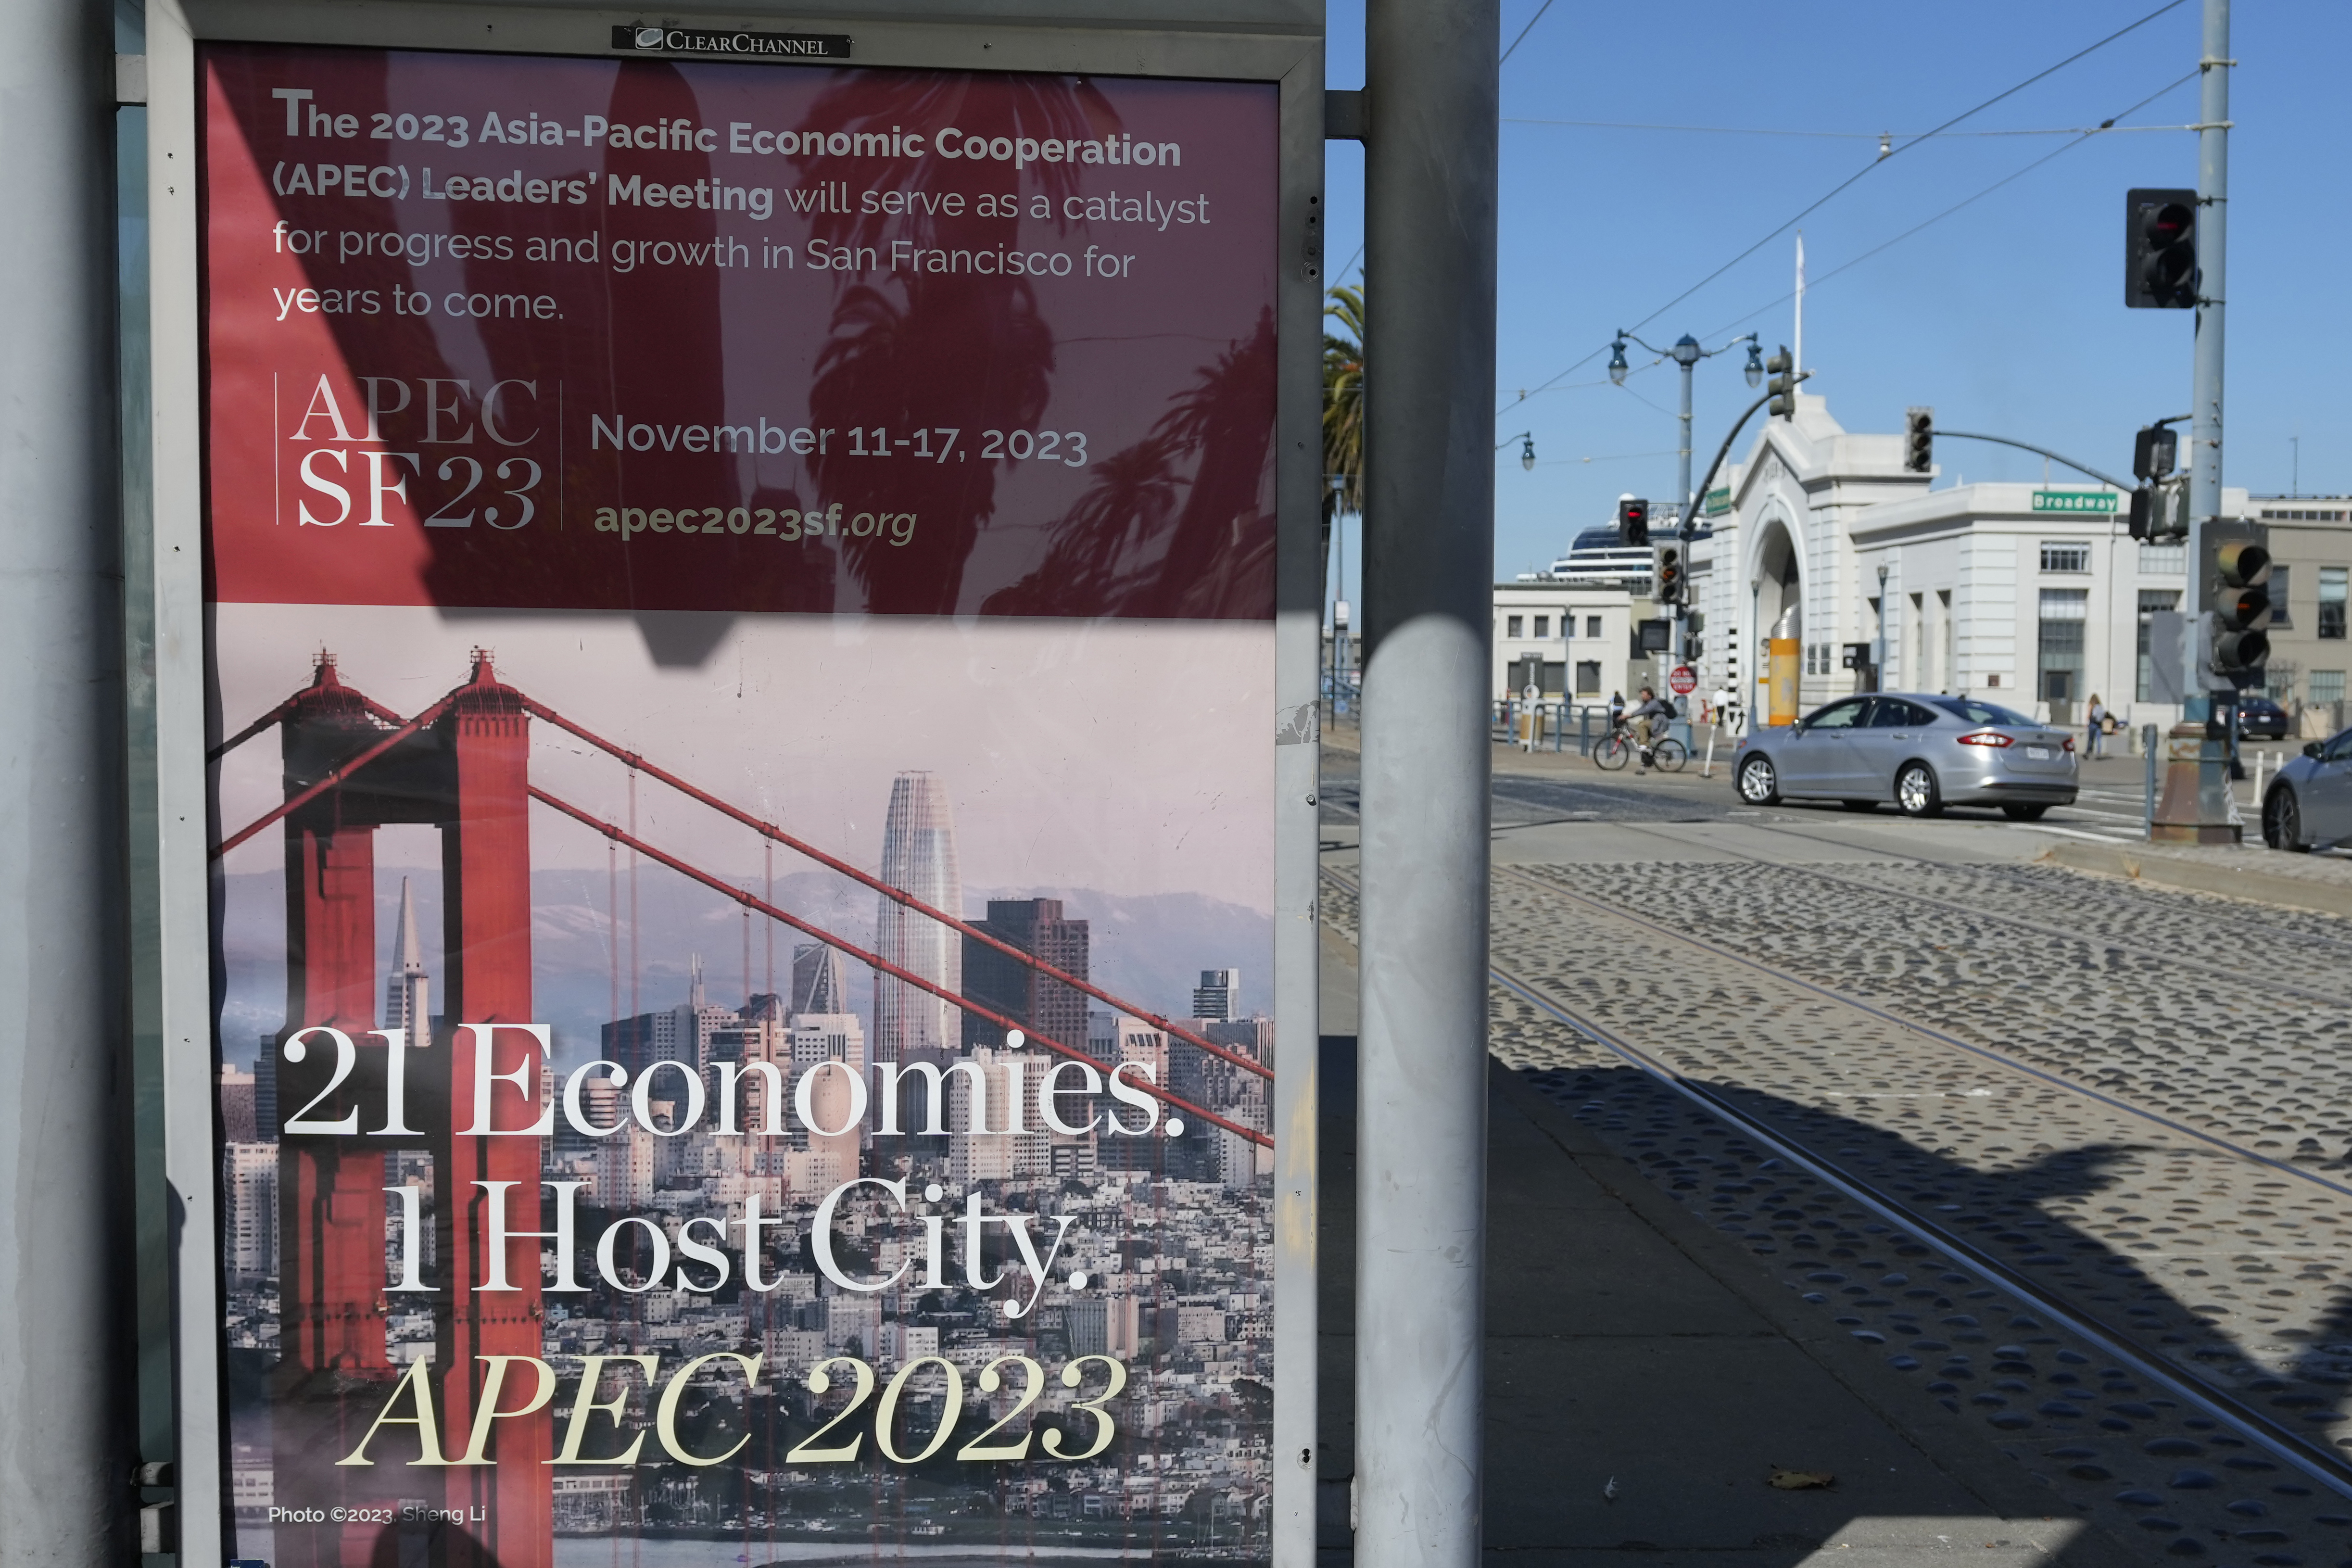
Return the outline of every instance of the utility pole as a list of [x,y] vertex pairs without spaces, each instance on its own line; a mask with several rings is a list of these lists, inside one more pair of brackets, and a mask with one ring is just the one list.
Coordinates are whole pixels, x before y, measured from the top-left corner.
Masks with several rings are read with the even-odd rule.
[[2203,0],[2202,42],[2196,244],[2198,272],[2189,504],[2193,531],[2189,548],[2189,558],[2195,561],[2203,526],[2220,518],[2221,507],[2226,279],[2227,164],[2229,120],[2230,0]]
[[[2221,509],[2226,279],[2227,142],[2229,124],[2230,0],[2203,0],[2196,226],[2196,300],[2187,558],[2191,577],[2192,636],[2200,646],[2213,634],[2214,585],[2206,569],[2206,532],[2222,522]],[[2194,688],[2184,693],[2182,722],[2169,739],[2168,780],[2153,832],[2156,837],[2202,842],[2232,840],[2229,735],[2216,721],[2214,695],[2202,682],[2200,659],[2185,658]]]
[[9,0],[0,96],[8,105],[10,155],[0,166],[0,204],[15,227],[0,256],[0,288],[14,304],[5,334],[8,387],[0,397],[0,493],[7,496],[8,525],[0,531],[0,720],[6,731],[0,826],[0,984],[10,1018],[0,1038],[1,1300],[10,1324],[0,1361],[1,1561],[97,1566],[135,1558],[133,1266],[126,902],[122,585],[116,438],[113,48],[109,8],[88,0]]
[[1360,1568],[1479,1568],[1482,1535],[1489,752],[1486,705],[1490,679],[1497,216],[1498,0],[1368,0],[1367,277],[1390,304],[1369,321],[1368,468],[1363,521],[1362,795],[1356,1373],[1356,1563]]
[[[1614,342],[1608,369],[1612,383],[1622,386],[1629,370],[1624,351],[1629,341],[1650,352],[1673,359],[1680,370],[1679,440],[1676,487],[1678,508],[1675,529],[1686,552],[1704,499],[1693,492],[1692,475],[1695,368],[1699,362],[1745,343],[1749,353],[1745,376],[1751,389],[1762,382],[1764,371],[1758,335],[1752,332],[1708,351],[1687,332],[1667,350],[1658,350],[1633,334],[1621,330]],[[1674,607],[1670,668],[1686,661],[1687,610],[1679,605]]]

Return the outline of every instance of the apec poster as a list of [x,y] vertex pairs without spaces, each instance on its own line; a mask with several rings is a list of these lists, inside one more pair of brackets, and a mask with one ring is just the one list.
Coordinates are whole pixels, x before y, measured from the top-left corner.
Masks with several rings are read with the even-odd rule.
[[724,1565],[888,1559],[1265,1559],[1270,1430],[1276,89],[1265,84],[216,45],[203,50],[205,401],[222,1300],[233,1555],[275,1565]]

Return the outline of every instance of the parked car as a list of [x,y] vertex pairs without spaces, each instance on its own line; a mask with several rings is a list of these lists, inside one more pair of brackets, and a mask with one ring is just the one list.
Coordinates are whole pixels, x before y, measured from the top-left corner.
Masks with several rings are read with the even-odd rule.
[[2237,705],[2239,735],[2245,739],[2282,741],[2287,738],[2290,728],[2290,719],[2284,710],[2273,700],[2259,695],[2249,694],[2240,697]]
[[2263,795],[2262,819],[2263,840],[2273,849],[2295,851],[2327,848],[2352,839],[2352,728],[2325,742],[2307,742],[2301,754],[2284,764]]
[[1740,739],[1735,751],[1734,775],[1738,793],[1749,805],[1769,805],[1785,797],[1833,798],[1862,811],[1890,800],[1907,816],[1935,816],[1948,805],[1994,805],[2016,820],[2037,819],[2052,806],[2073,804],[2077,793],[2078,759],[2072,730],[2052,728],[1988,701],[1935,694],[1885,693],[1848,698],[1831,703],[1791,725],[1761,729]]

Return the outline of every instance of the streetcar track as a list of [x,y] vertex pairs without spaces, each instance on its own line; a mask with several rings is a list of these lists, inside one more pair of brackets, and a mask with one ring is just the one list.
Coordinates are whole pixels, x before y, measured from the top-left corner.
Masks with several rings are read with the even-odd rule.
[[1892,1225],[1921,1236],[2148,1381],[2162,1384],[2216,1420],[2226,1422],[2306,1476],[2352,1500],[2352,1467],[2221,1389],[2184,1375],[2178,1365],[2044,1290],[2029,1275],[1898,1198],[1808,1150],[1764,1120],[1748,1114],[1718,1092],[1559,1003],[1546,989],[1490,963],[1490,978],[1534,1007],[1590,1039]]
[[[2269,941],[2287,940],[2315,947],[2333,949],[2352,959],[2352,938],[2339,938],[2290,927],[2252,928],[2200,904],[2200,913],[2210,916],[2215,928],[2250,938],[2257,936]],[[1785,820],[1759,825],[1815,845],[1843,849],[1862,848],[1872,857],[1946,869],[1952,862],[1891,848],[1860,846],[1801,830]],[[1974,862],[1968,868],[2000,876],[2004,880],[2023,881],[2023,868],[1995,862]],[[2225,896],[2184,889],[2167,889],[2184,899],[2219,899]],[[1618,825],[1635,828],[1641,824],[1629,819]],[[2341,1004],[2343,997],[2328,997],[2331,1003]]]
[[1933,1042],[1958,1050],[2216,1148],[2244,1160],[2303,1180],[2342,1197],[2352,1198],[2352,1186],[2321,1176],[2168,1117],[2062,1074],[2027,1063],[1990,1047],[1978,1045],[1787,971],[1596,899],[1572,891],[1514,867],[1496,867],[1495,872],[1538,889],[1753,970],[1775,981],[1804,990]]
[[[1843,876],[1815,864],[1775,861],[1757,853],[1712,843],[1707,847],[1738,858],[1878,896],[1942,909],[1972,919],[1997,921],[2046,936],[2098,945],[2109,950],[2132,953],[2175,967],[2199,969],[2230,980],[2244,981],[2242,972],[2173,951],[2163,951],[2130,940],[2095,935],[1912,891],[1898,891],[1864,879]],[[2266,977],[2262,983],[2265,989],[2336,1007],[2352,1004],[2352,995],[2305,987],[2291,982]],[[1941,868],[1950,864],[1891,851],[1887,858]],[[1995,864],[1977,864],[1968,868],[2002,876],[2016,868]],[[1656,836],[1648,823],[1625,823],[1626,828]]]
[[[1894,1226],[1918,1236],[2113,1359],[2231,1427],[2294,1469],[2352,1500],[2352,1459],[2343,1458],[2150,1347],[2142,1346],[2134,1333],[2073,1307],[2027,1272],[1879,1184],[1805,1147],[1801,1138],[1739,1107],[1733,1099],[1559,999],[1544,983],[1518,975],[1489,960],[1489,979],[1507,993],[1640,1071],[1644,1076]],[[2250,1163],[2278,1170],[2278,1163],[2066,1081],[1965,1042],[1955,1042],[1969,1053],[2138,1118],[2165,1125]],[[1936,1039],[1934,1032],[1764,964],[1740,960],[1773,980],[1858,1009],[1887,1024]],[[1601,915],[1682,941],[1680,934],[1599,901],[1564,895]],[[1496,870],[1545,893],[1562,890],[1507,867]],[[1361,897],[1356,880],[1328,866],[1322,874],[1354,896]],[[2318,1184],[2352,1196],[2352,1190],[2318,1181]]]

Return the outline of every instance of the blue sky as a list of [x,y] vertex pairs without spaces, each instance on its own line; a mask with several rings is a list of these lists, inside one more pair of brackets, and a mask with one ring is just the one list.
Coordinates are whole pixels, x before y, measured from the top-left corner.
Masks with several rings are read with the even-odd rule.
[[[1540,465],[1523,473],[1515,445],[1496,458],[1496,572],[1504,577],[1551,559],[1576,529],[1609,519],[1622,491],[1665,499],[1675,487],[1676,372],[1635,351],[1626,388],[1606,382],[1606,344],[1878,156],[1878,132],[1921,133],[2149,13],[2160,0],[2053,5],[1979,0],[1963,8],[1858,3],[1602,6],[1555,3],[1504,67],[1497,437],[1531,428]],[[2123,192],[2135,185],[2193,185],[2196,137],[2179,130],[2100,134],[1849,271],[1823,275],[2064,144],[2066,137],[1945,135],[1890,159],[1806,219],[1808,385],[1849,431],[1894,431],[1909,404],[1933,405],[1938,426],[2014,436],[2125,474],[2137,426],[2189,408],[2192,312],[2126,310],[2122,303]],[[2352,489],[2346,273],[2352,259],[2352,203],[2340,72],[2352,55],[2352,6],[2318,0],[2268,0],[2234,8],[2225,483],[2284,492],[2298,435],[2302,491]],[[1955,128],[1956,132],[2095,126],[2195,70],[2200,0],[2192,0]],[[1785,235],[1640,330],[1661,346],[1688,331],[1709,346],[1755,329],[1769,349],[1790,338],[1793,240]],[[1696,382],[1696,465],[1701,468],[1750,394],[1736,352],[1702,363]],[[1362,149],[1333,142],[1328,155],[1331,264],[1342,264],[1361,241]],[[2042,460],[1980,443],[1938,442],[1943,479],[2038,479]],[[1329,14],[1329,85],[1363,83],[1362,5],[1335,0]],[[1513,122],[1563,120],[1859,133],[1858,139],[1603,129]],[[2181,127],[2198,118],[2194,77],[2124,121]],[[1506,43],[1542,0],[1503,0]],[[1350,519],[1346,547],[1352,598],[1360,537]],[[1516,403],[1516,393],[1559,376],[1555,389]]]

